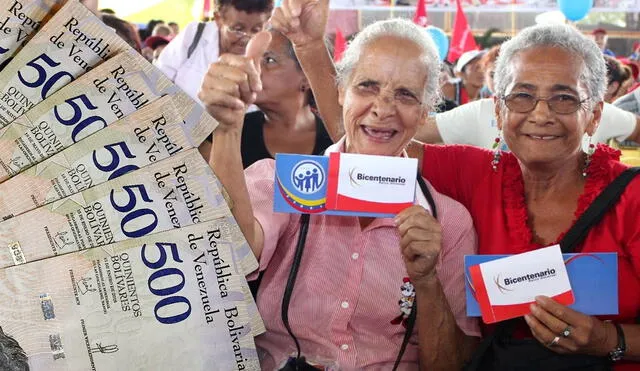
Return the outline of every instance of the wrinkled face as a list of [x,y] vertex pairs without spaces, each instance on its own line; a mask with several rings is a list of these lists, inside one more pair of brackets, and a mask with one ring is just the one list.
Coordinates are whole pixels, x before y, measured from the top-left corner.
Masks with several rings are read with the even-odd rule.
[[485,66],[484,75],[484,85],[488,87],[491,92],[495,92],[494,81],[495,63],[489,63]]
[[427,78],[437,79],[439,71],[427,71],[425,67],[420,49],[410,41],[393,37],[383,37],[369,43],[364,49],[349,79],[339,91],[339,100],[343,108],[343,119],[345,127],[347,144],[347,152],[364,154],[398,156],[413,137],[428,113],[422,103]]
[[230,5],[222,9],[220,13],[216,13],[216,22],[219,28],[221,54],[224,53],[231,53],[240,55],[244,54],[246,46],[251,37],[262,30],[266,22],[269,17],[269,13],[248,13],[243,11],[239,11]]
[[593,35],[593,38],[596,43],[600,49],[604,50],[606,46],[608,37],[606,34],[600,32]]
[[[505,101],[497,97],[496,112],[499,128],[503,130],[504,138],[509,148],[520,160],[525,165],[561,163],[581,155],[581,141],[584,133],[593,134],[600,119],[602,103],[598,103],[592,111],[588,109],[589,100],[582,104],[575,113],[561,114],[552,111],[546,101],[539,101],[533,110],[527,113],[519,113],[505,106]],[[549,98],[553,96],[564,101],[575,99],[580,101],[588,99],[586,87],[578,81],[584,66],[582,59],[562,49],[553,47],[536,47],[518,53],[512,60],[513,81],[507,88],[506,95],[533,96],[537,98]]]
[[480,87],[484,86],[484,76],[482,66],[480,62],[480,58],[476,58],[464,66],[462,73],[462,78],[465,85]]
[[271,32],[272,38],[271,42],[262,59],[261,68],[261,77],[263,89],[258,95],[255,103],[258,105],[269,103],[276,103],[292,97],[300,97],[305,94],[300,90],[306,82],[304,74],[301,70],[297,68],[296,64],[287,50],[288,42],[284,35],[278,32]]

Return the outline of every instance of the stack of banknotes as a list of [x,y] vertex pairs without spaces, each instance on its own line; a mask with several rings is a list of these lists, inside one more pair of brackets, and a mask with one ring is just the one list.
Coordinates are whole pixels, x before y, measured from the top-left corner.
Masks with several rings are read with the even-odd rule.
[[15,339],[27,355],[30,370],[259,370],[254,338],[265,330],[245,277],[259,266],[231,213],[217,178],[196,148],[215,129],[216,123],[204,110],[76,0],[2,0],[0,16],[0,327],[3,333]]

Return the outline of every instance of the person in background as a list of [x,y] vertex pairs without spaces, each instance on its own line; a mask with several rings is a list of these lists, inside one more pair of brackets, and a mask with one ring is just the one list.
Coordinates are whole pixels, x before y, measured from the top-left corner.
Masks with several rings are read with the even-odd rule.
[[162,36],[151,36],[145,40],[145,48],[151,50],[151,62],[155,64],[157,63],[157,60],[166,46],[170,43],[170,39],[166,37]]
[[486,52],[482,57],[480,61],[480,64],[484,74],[484,85],[480,93],[480,98],[489,98],[493,96],[494,86],[493,82],[494,80],[495,62],[499,54],[500,45],[495,45]]
[[145,28],[140,30],[139,32],[139,36],[141,40],[145,40],[152,35],[153,30],[155,29],[156,25],[166,23],[162,20],[156,19],[151,19],[147,24]]
[[631,68],[623,64],[615,58],[607,55],[604,55],[607,68],[607,77],[608,81],[607,88],[604,99],[606,103],[611,103],[620,97],[626,94],[633,83],[633,77]]
[[456,63],[454,71],[459,79],[453,86],[452,91],[444,91],[445,97],[450,100],[453,100],[458,106],[466,104],[479,98],[480,92],[484,84],[484,76],[480,60],[485,52],[483,51],[473,50],[462,54]]
[[28,359],[24,351],[20,346],[18,342],[10,336],[4,333],[0,326],[0,370],[5,371],[29,371]]
[[[257,161],[267,158],[275,158],[275,153],[291,153],[320,155],[333,143],[326,130],[320,117],[312,112],[313,95],[290,41],[279,32],[271,30],[272,39],[261,60],[261,74],[262,90],[257,95],[254,103],[260,110],[246,114],[242,128],[241,149],[243,168],[247,168]],[[230,57],[222,55],[220,62],[213,63],[208,71],[209,81],[215,81],[217,74],[222,75],[226,67],[222,59]],[[212,136],[199,148],[206,160],[210,158]]]
[[169,22],[168,25],[171,28],[172,32],[172,36],[174,37],[178,34],[180,30],[179,29],[179,25],[175,22]]
[[101,18],[104,23],[108,26],[115,29],[117,35],[127,42],[131,47],[140,53],[142,45],[134,26],[130,23],[115,16],[107,14],[102,14]]
[[[314,214],[308,220],[308,234],[289,310],[290,327],[298,338],[302,354],[309,363],[320,369],[369,370],[391,370],[406,333],[399,309],[405,302],[417,308],[416,331],[412,334],[398,370],[458,370],[477,342],[477,319],[466,318],[464,306],[464,276],[460,265],[464,254],[473,253],[474,237],[472,224],[465,210],[426,185],[433,195],[438,216],[436,221],[418,191],[416,203],[398,214],[395,219]],[[233,201],[233,213],[260,263],[260,270],[265,272],[257,301],[267,332],[256,338],[264,371],[278,369],[285,364],[292,370],[298,369],[289,357],[296,354],[294,343],[280,317],[283,294],[300,230],[306,230],[300,214],[273,213],[274,161],[270,159],[258,161],[242,172],[241,135],[245,108],[260,91],[259,69],[269,35],[262,32],[254,37],[245,56],[232,56],[220,62],[226,67],[205,77],[200,95],[209,112],[221,124],[216,128],[210,164]],[[349,45],[341,61],[340,95],[345,107],[346,136],[326,151],[395,156],[405,156],[404,148],[415,132],[417,122],[431,110],[438,94],[439,59],[433,42],[423,30],[410,21],[397,19],[375,23],[364,28]],[[297,57],[319,47],[324,53],[319,57],[332,63],[323,38],[329,11],[328,1],[312,1],[313,9],[301,12],[315,25],[312,32],[291,32],[289,4],[296,1],[287,1],[273,12],[272,25],[286,34],[294,44]],[[336,84],[329,76],[323,75],[323,83]]]
[[640,87],[640,82],[639,78],[640,72],[640,61],[634,60],[629,58],[621,57],[616,58],[626,67],[630,68],[632,77],[632,84],[627,91],[627,93],[632,91]]
[[198,95],[202,80],[211,64],[217,61],[220,55],[228,53],[242,55],[251,36],[262,30],[273,9],[273,0],[220,0],[215,3],[214,21],[203,23],[195,22],[190,24],[172,40],[163,51],[156,63],[157,67],[170,79],[196,101],[200,102]]
[[172,37],[172,28],[167,25],[163,23],[159,24],[156,24],[153,29],[151,35],[152,36],[161,36],[171,40]]
[[[170,41],[172,37],[172,32],[171,28],[167,25],[163,23],[157,23],[154,27],[151,35],[144,40],[144,44],[141,53],[148,61],[156,63],[158,57],[161,53],[164,48]],[[152,44],[155,48],[151,46]],[[165,40],[167,41],[165,44]]]
[[607,48],[608,36],[607,31],[603,28],[595,28],[591,34],[594,40],[604,55],[615,57],[615,53]]

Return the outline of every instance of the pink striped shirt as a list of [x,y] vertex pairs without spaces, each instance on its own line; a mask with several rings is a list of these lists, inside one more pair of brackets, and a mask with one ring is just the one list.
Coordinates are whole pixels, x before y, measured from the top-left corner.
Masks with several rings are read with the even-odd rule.
[[[399,248],[399,235],[392,219],[378,218],[362,231],[357,217],[311,215],[305,247],[289,310],[289,320],[292,330],[300,342],[303,355],[311,362],[342,370],[390,370],[397,356],[405,331],[404,326],[390,324],[400,313],[399,301],[402,297],[400,288],[407,273]],[[288,357],[295,354],[295,344],[288,334],[281,320],[281,304],[298,237],[300,214],[273,213],[275,161],[268,159],[257,162],[244,171],[255,216],[263,228],[265,240],[259,268],[264,272],[258,295],[258,307],[268,331],[256,339],[263,370],[278,369]],[[476,237],[470,215],[461,204],[437,192],[429,186],[435,202],[443,232],[443,242],[437,274],[458,325],[466,335],[480,336],[477,319],[466,317],[463,266],[463,256],[476,252]],[[400,370],[418,370],[418,342],[415,332],[404,355]]]

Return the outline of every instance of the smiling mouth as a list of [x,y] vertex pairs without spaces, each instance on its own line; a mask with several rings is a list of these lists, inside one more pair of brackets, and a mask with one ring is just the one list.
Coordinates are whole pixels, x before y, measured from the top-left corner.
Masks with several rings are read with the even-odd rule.
[[374,129],[374,128],[362,125],[361,128],[366,135],[371,138],[377,141],[387,141],[394,137],[397,131],[392,129]]
[[547,141],[556,139],[560,138],[560,136],[548,135],[538,135],[524,134],[528,137],[535,140],[540,140]]

